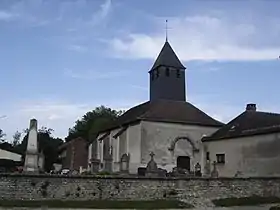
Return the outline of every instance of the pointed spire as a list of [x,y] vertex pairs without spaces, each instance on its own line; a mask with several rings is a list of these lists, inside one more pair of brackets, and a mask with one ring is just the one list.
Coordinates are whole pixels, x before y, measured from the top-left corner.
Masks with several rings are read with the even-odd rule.
[[150,69],[152,70],[160,66],[175,67],[173,68],[180,69],[186,69],[180,61],[176,54],[175,53],[167,40],[166,41],[155,62],[152,68]]

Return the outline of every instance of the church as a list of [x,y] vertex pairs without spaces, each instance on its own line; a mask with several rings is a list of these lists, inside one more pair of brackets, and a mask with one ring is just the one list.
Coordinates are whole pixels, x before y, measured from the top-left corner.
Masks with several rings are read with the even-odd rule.
[[223,124],[209,116],[190,103],[186,101],[186,94],[185,67],[180,61],[170,45],[167,40],[149,72],[150,78],[150,100],[132,108],[125,112],[115,123],[115,124],[100,132],[96,142],[95,140],[90,147],[92,153],[91,162],[92,167],[97,164],[97,168],[101,170],[117,172],[122,170],[126,170],[132,174],[137,174],[138,168],[146,166],[150,159],[150,153],[153,152],[155,160],[159,168],[171,171],[174,167],[178,167],[193,171],[196,163],[200,163],[204,158],[201,143],[202,137],[210,135],[223,126]]
[[185,74],[186,68],[180,61],[167,40],[149,72],[150,88],[150,100],[128,110],[123,114],[110,126],[100,131],[97,139],[89,145],[89,167],[92,172],[102,171],[113,172],[126,172],[132,174],[138,174],[140,169],[146,167],[151,158],[156,162],[158,167],[169,172],[176,168],[180,168],[191,172],[195,171],[195,166],[200,165],[202,175],[209,175],[215,168],[217,175],[226,177],[247,176],[267,176],[280,175],[280,155],[279,151],[280,147],[280,114],[262,112],[256,111],[256,104],[248,104],[245,111],[228,123],[224,124],[214,119],[190,103],[186,101],[186,85]]

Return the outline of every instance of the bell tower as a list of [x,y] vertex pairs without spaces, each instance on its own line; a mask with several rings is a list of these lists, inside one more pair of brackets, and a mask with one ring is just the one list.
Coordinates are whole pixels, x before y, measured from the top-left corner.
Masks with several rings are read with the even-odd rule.
[[185,73],[185,68],[173,50],[171,46],[167,40],[166,41],[155,62],[153,66],[149,72],[150,76],[150,101],[159,100],[161,99],[166,100],[182,101],[186,101],[186,96]]

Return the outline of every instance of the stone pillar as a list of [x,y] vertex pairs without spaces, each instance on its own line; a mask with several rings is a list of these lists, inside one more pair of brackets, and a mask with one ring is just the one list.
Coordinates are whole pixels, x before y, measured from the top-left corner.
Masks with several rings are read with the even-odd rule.
[[27,148],[26,151],[24,167],[24,172],[29,172],[38,173],[39,171],[39,162],[38,143],[37,136],[38,138],[37,125],[37,120],[35,119],[31,119],[30,122],[30,126],[28,134]]
[[205,172],[205,159],[206,161],[204,146],[205,145],[201,144],[201,152],[200,150],[201,154],[201,158],[200,156],[201,159],[200,164],[201,162],[200,166],[201,164],[201,173],[204,174]]

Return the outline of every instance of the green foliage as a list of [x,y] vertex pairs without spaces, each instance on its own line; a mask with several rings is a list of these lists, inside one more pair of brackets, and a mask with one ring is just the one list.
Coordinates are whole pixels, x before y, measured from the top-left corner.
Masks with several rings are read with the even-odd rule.
[[17,130],[13,136],[12,146],[14,147],[18,145],[19,143],[20,145],[21,132],[18,131]]
[[279,206],[274,206],[270,207],[270,209],[268,210],[280,210],[280,206],[278,205]]
[[104,176],[107,175],[113,175],[109,172],[107,171],[101,171],[96,174],[97,175],[103,176],[104,174]]
[[215,206],[220,207],[224,207],[241,206],[252,206],[264,204],[276,203],[280,203],[280,198],[278,197],[266,197],[256,196],[252,196],[250,197],[242,197],[238,198],[232,197],[234,198],[228,198],[212,200]]
[[175,200],[151,200],[147,201],[141,200],[87,200],[0,200],[0,206],[5,207],[20,207],[39,208],[43,206],[48,206],[48,208],[77,208],[98,209],[180,209],[193,208],[192,205]]
[[6,134],[2,131],[4,130],[0,129],[0,143],[3,143],[5,140],[5,138]]
[[99,106],[101,107],[98,107],[94,110],[86,113],[81,119],[76,121],[74,127],[70,129],[69,130],[68,136],[66,137],[66,141],[68,141],[74,138],[81,137],[87,140],[91,139],[96,137],[97,134],[100,129],[103,129],[110,124],[115,120],[124,112],[122,111],[118,111],[108,108],[104,106]]

